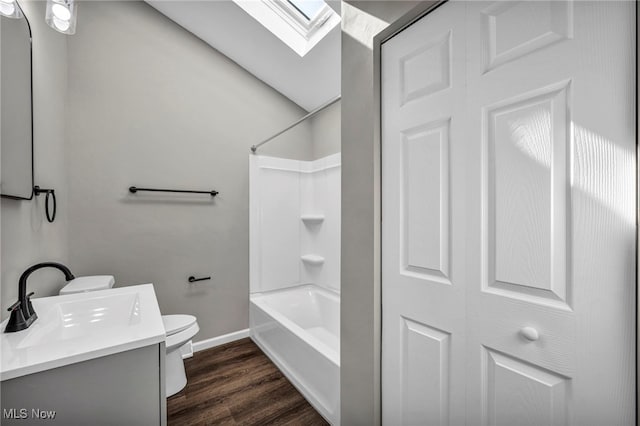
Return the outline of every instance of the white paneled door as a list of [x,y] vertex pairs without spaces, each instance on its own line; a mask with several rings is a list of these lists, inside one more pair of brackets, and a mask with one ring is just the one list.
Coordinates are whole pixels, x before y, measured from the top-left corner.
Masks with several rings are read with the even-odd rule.
[[382,416],[384,425],[632,425],[635,421],[635,307],[636,267],[635,2],[542,1],[452,2],[442,5],[382,45],[382,287],[383,291]]

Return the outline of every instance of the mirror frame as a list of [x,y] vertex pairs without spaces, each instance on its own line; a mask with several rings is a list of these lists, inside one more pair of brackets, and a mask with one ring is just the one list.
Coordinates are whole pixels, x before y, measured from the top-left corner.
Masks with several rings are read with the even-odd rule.
[[34,127],[34,110],[33,101],[34,97],[33,92],[33,39],[31,26],[26,14],[18,2],[16,0],[16,4],[22,13],[23,17],[25,20],[29,33],[29,42],[30,50],[29,54],[30,58],[30,94],[31,124],[31,139],[30,143],[31,155],[31,174],[30,172],[31,182],[30,186],[31,190],[29,197],[20,196],[5,194],[0,194],[1,198],[17,200],[32,200],[34,197]]

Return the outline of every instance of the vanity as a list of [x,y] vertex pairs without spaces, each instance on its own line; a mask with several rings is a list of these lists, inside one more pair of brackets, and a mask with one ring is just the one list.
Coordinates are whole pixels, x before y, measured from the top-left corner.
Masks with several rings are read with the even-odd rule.
[[[17,332],[0,334],[0,365],[2,424],[38,424],[46,419],[47,424],[76,425],[155,425],[166,425],[166,405],[164,376],[165,332],[153,285],[145,284],[99,291],[41,298],[31,300],[39,318],[27,329]],[[7,319],[0,326],[4,330]]]

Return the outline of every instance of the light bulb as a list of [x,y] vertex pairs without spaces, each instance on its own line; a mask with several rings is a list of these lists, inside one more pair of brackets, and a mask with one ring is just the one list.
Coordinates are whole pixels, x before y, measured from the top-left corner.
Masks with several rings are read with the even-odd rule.
[[[64,21],[69,21],[71,17],[71,13],[69,9],[64,5],[57,3],[52,6],[52,12],[57,19]],[[68,25],[67,23],[67,27],[68,29]]]
[[8,3],[3,1],[0,1],[0,14],[8,16],[12,16],[15,12],[15,6],[12,2]]
[[62,20],[55,16],[54,16],[52,21],[57,29],[64,32],[68,30],[70,26],[70,22],[67,20]]
[[47,0],[47,4],[45,18],[47,24],[55,30],[68,35],[74,34],[76,29],[77,0]]

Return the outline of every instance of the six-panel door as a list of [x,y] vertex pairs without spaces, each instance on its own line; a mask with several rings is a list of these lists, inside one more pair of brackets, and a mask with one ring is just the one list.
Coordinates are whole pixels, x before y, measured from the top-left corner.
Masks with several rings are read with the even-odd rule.
[[632,2],[451,2],[439,7],[382,46],[383,284],[383,422],[387,424],[454,424],[545,425],[632,424],[634,417],[635,301],[635,8]]

